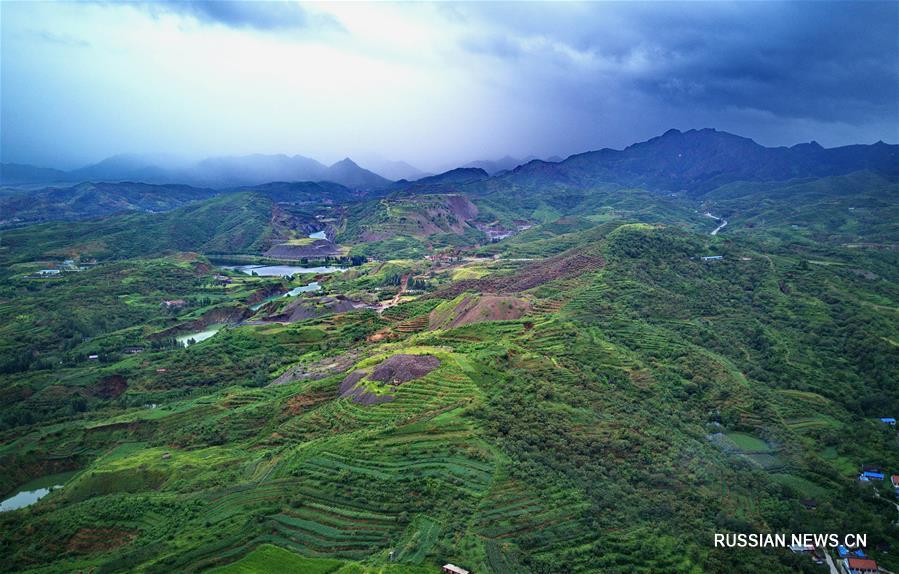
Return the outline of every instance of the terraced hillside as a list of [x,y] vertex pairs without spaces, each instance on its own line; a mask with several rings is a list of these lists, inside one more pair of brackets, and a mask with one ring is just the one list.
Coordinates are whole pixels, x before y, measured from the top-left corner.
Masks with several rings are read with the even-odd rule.
[[[227,194],[164,214],[117,216],[70,226],[38,225],[7,233],[0,251],[0,486],[6,506],[34,496],[38,502],[0,514],[0,572],[286,572],[426,574],[449,562],[478,573],[517,574],[821,572],[810,556],[783,549],[715,549],[715,532],[866,532],[868,553],[890,572],[899,568],[895,494],[889,481],[858,481],[864,468],[899,474],[899,441],[889,418],[899,413],[899,259],[891,208],[895,182],[884,174],[858,173],[807,181],[728,183],[696,198],[626,189],[612,182],[578,190],[563,181],[546,188],[508,187],[505,176],[427,184],[427,194],[403,189],[374,201],[350,196],[331,205],[280,205],[259,194]],[[260,276],[214,265],[226,257],[259,258],[275,240],[299,242],[322,226],[356,257],[340,269],[292,266],[284,276]],[[718,235],[704,210],[714,208],[730,222]],[[497,242],[481,228],[515,230]],[[434,193],[442,184],[458,188],[448,196]]]

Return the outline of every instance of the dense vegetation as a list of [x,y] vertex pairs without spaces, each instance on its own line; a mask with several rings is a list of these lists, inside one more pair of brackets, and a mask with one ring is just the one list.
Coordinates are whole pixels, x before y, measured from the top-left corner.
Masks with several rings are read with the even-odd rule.
[[[825,572],[807,556],[784,549],[715,549],[713,532],[868,533],[868,551],[885,569],[899,569],[895,497],[889,481],[857,481],[866,464],[899,474],[899,445],[895,429],[878,419],[899,415],[899,230],[896,225],[897,183],[889,174],[866,171],[835,175],[826,177],[725,183],[707,191],[708,177],[688,194],[662,194],[612,183],[580,187],[570,182],[507,185],[508,177],[449,177],[382,197],[346,197],[348,203],[292,209],[258,194],[227,194],[161,214],[133,214],[74,224],[45,223],[5,233],[1,257],[5,267],[0,285],[0,490],[9,495],[41,485],[64,484],[31,507],[0,513],[0,572],[278,572],[424,574],[449,561],[479,573],[708,572]],[[211,260],[258,261],[274,237],[295,237],[323,226],[358,259],[343,272],[264,277],[216,267]],[[33,273],[65,258],[99,263],[41,278]],[[213,337],[183,347],[175,338],[220,328]],[[717,236],[707,210],[729,221]],[[511,237],[491,242],[486,230],[509,230]]]

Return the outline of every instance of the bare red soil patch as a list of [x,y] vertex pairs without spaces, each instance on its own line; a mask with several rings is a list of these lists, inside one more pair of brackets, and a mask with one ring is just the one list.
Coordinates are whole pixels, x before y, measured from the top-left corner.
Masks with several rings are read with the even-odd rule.
[[373,380],[395,384],[401,384],[423,376],[440,366],[440,360],[431,355],[396,354],[390,357],[375,367],[369,378]]
[[114,374],[109,376],[102,378],[90,388],[90,392],[95,396],[105,399],[110,399],[118,397],[126,391],[128,387],[126,379],[122,375]]
[[109,551],[129,543],[137,536],[137,532],[104,528],[82,528],[75,533],[69,540],[67,546],[67,551],[75,553],[86,554]]
[[369,380],[381,382],[395,387],[399,385],[421,377],[440,366],[440,360],[433,356],[427,355],[396,354],[381,362],[369,373],[364,370],[356,370],[349,374],[341,383],[338,390],[342,398],[351,397],[354,402],[367,405],[393,401],[394,395],[387,393],[374,393],[362,386],[357,385],[367,374]]
[[290,397],[287,401],[284,408],[284,413],[291,416],[299,415],[313,407],[332,398],[326,393],[304,393]]
[[516,293],[530,289],[558,279],[566,279],[576,277],[590,271],[595,271],[605,266],[605,261],[601,256],[577,252],[567,252],[542,261],[536,262],[510,275],[490,277],[474,280],[464,280],[455,282],[447,288],[437,292],[431,296],[448,297],[455,296],[468,291],[494,293]]
[[514,320],[522,317],[530,311],[531,305],[529,301],[510,296],[488,295],[477,297],[465,297],[453,310],[449,317],[443,316],[435,310],[429,315],[429,328],[433,329],[440,328],[449,329],[471,324],[488,321]]

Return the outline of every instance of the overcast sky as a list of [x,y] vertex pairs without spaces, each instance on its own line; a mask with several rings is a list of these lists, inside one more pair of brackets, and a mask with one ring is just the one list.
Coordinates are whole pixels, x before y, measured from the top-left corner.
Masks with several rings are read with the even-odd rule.
[[347,156],[401,159],[428,170],[477,159],[561,155],[605,147],[622,147],[674,128],[712,127],[748,136],[765,145],[789,145],[814,139],[826,146],[897,140],[899,85],[899,2],[856,2],[638,3],[399,4],[191,3],[94,3],[0,2],[2,85],[0,148],[3,161],[71,168],[119,153],[174,154],[191,158],[252,153],[302,154],[329,163]]

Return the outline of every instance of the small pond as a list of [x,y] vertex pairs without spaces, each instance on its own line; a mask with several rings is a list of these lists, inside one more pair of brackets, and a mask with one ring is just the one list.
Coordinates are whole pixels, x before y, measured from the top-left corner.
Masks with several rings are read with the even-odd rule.
[[0,501],[0,512],[10,511],[26,507],[36,502],[54,490],[62,488],[63,484],[75,475],[77,471],[49,475],[29,482],[21,486],[17,492],[4,500]]
[[321,285],[317,282],[313,282],[302,286],[296,287],[285,293],[275,295],[268,297],[260,302],[251,306],[250,309],[253,311],[257,311],[267,303],[281,298],[297,296],[302,293],[309,292],[313,292],[321,290]]
[[289,297],[296,296],[302,293],[308,292],[312,292],[321,290],[321,285],[317,282],[312,282],[306,285],[294,288],[289,291],[282,296]]
[[210,325],[207,329],[200,331],[183,334],[176,337],[176,340],[179,345],[186,347],[191,344],[190,340],[193,339],[193,344],[201,342],[214,336],[217,332],[221,330],[222,325]]

